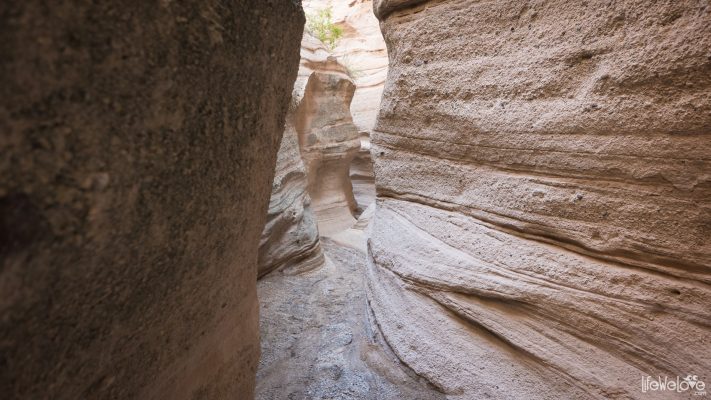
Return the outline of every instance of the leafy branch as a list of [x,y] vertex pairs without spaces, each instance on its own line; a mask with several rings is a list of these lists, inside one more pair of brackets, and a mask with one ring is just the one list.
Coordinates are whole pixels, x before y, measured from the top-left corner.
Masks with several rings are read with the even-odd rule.
[[338,41],[343,34],[342,28],[334,24],[332,20],[333,16],[331,7],[318,10],[315,14],[306,14],[306,27],[307,31],[320,40],[331,50],[335,48]]

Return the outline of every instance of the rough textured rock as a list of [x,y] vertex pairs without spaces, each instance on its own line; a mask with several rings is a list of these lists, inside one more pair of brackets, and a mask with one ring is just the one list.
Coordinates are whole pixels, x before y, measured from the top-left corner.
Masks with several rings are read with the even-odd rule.
[[369,244],[369,300],[385,338],[402,361],[453,398],[645,398],[670,398],[670,393],[640,391],[643,376],[696,376],[708,384],[711,380],[711,137],[711,9],[705,1],[657,2],[474,1],[399,1],[375,1],[391,60],[381,111],[373,138],[378,201]]
[[356,86],[356,90],[351,105],[351,111],[354,123],[360,132],[370,133],[376,120],[388,67],[388,58],[386,46],[380,31],[379,23],[374,14],[372,0],[337,1],[331,0],[304,0],[304,7],[307,12],[311,12],[328,7],[332,7],[334,23],[343,29],[343,35],[331,53],[337,57],[339,61],[347,67]]
[[277,157],[277,164],[266,224],[262,236],[259,253],[259,277],[277,269],[290,268],[295,272],[305,271],[322,265],[324,261],[323,253],[319,241],[319,234],[316,218],[311,207],[311,200],[308,194],[308,184],[305,167],[301,158],[297,133],[294,124],[294,117],[303,93],[294,92],[287,119],[281,144]]
[[303,92],[294,117],[302,158],[306,167],[308,180],[308,190],[312,200],[312,206],[317,216],[319,232],[323,235],[328,235],[348,228],[355,223],[354,213],[356,206],[349,171],[351,162],[360,149],[360,140],[357,128],[353,123],[349,108],[356,87],[347,75],[345,67],[329,54],[320,42],[306,34],[302,43],[302,66],[299,72],[299,78],[295,84],[295,91]]
[[304,20],[300,6],[291,1],[159,1],[137,2],[73,0],[48,2],[27,0],[3,2],[0,6],[0,128],[0,176],[0,355],[0,392],[5,399],[184,399],[251,398],[259,352],[256,289],[258,241],[264,224],[277,150],[298,62],[299,41]]
[[270,274],[259,281],[260,321],[262,336],[262,355],[257,376],[256,398],[260,400],[295,399],[322,400],[338,399],[389,400],[442,400],[444,396],[399,362],[389,349],[375,326],[369,309],[366,305],[364,285],[365,239],[362,231],[353,231],[350,243],[342,244],[327,238],[322,243],[327,259],[324,267],[294,276]]
[[334,23],[343,29],[343,35],[332,52],[347,69],[350,76],[354,81],[356,88],[350,108],[354,123],[360,132],[362,145],[360,150],[354,158],[351,167],[351,177],[355,199],[357,204],[356,215],[364,209],[373,201],[375,196],[374,181],[370,149],[369,138],[376,120],[388,67],[387,49],[380,30],[379,23],[373,13],[373,5],[371,0],[340,1],[326,0],[308,0],[303,3],[306,11],[310,12],[327,7],[332,7]]

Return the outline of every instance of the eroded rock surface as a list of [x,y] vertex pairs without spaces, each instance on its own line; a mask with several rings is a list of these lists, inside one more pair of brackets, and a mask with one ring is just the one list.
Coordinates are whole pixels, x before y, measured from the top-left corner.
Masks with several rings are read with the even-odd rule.
[[388,67],[388,58],[386,46],[380,30],[379,23],[374,14],[372,0],[354,0],[350,1],[330,0],[304,0],[304,7],[307,13],[328,7],[332,9],[334,23],[343,29],[343,35],[331,52],[348,70],[356,86],[356,90],[351,105],[351,111],[354,123],[360,132],[370,133],[376,120]]
[[[349,228],[356,222],[355,217],[375,199],[372,163],[370,159],[368,132],[358,133],[349,110],[355,87],[348,75],[347,68],[318,40],[305,32],[302,41],[300,69],[292,96],[292,100],[279,153],[268,218],[260,247],[260,276],[283,267],[293,267],[289,273],[297,273],[323,264],[323,255],[318,242],[320,225],[322,234],[330,235]],[[312,208],[310,192],[315,200]]]
[[382,332],[400,359],[452,398],[547,399],[574,398],[670,398],[667,392],[641,392],[642,377],[695,375],[707,383],[711,381],[711,107],[711,9],[706,2],[617,2],[419,1],[376,1],[375,8],[381,20],[392,63],[373,140],[378,201],[369,244],[369,299]]
[[350,109],[353,120],[361,136],[361,148],[352,161],[350,173],[357,207],[355,214],[359,214],[374,200],[375,190],[370,145],[370,135],[376,120],[388,67],[387,49],[380,30],[379,23],[373,13],[372,0],[337,1],[331,0],[305,0],[304,7],[308,13],[331,6],[333,14],[333,22],[343,30],[343,35],[331,52],[346,68],[356,87]]
[[276,155],[299,59],[299,45],[304,19],[300,6],[291,1],[153,1],[128,3],[121,1],[4,1],[0,6],[0,130],[0,355],[0,392],[3,399],[251,399],[259,353],[256,286],[258,239],[265,220]]
[[323,253],[319,241],[319,234],[316,218],[311,207],[311,201],[308,191],[308,182],[298,143],[298,136],[294,123],[295,112],[303,95],[297,88],[292,97],[292,101],[288,115],[280,148],[277,157],[277,162],[267,220],[262,236],[259,252],[259,277],[280,268],[292,268],[294,272],[305,271],[322,265],[324,261]]
[[366,208],[373,204],[376,195],[375,190],[373,162],[371,155],[371,148],[369,132],[361,132],[360,136],[361,140],[360,148],[358,152],[351,162],[350,171],[350,177],[357,206],[355,214],[357,217]]
[[[262,334],[262,354],[258,374],[256,399],[261,400],[286,399],[324,399],[433,400],[445,397],[401,364],[388,348],[374,323],[365,299],[364,280],[365,252],[326,239],[322,243],[328,260],[323,267],[294,276],[277,273],[270,274],[259,281],[260,319]],[[364,247],[363,231],[353,231],[352,240],[358,248]]]
[[302,45],[302,66],[299,72],[299,78],[295,84],[296,91],[303,87],[303,96],[300,101],[295,114],[295,124],[298,135],[302,158],[306,167],[308,180],[308,190],[312,200],[312,207],[317,216],[319,232],[323,235],[328,235],[348,228],[356,222],[353,213],[357,207],[349,174],[351,162],[360,149],[361,144],[357,128],[353,123],[350,111],[350,104],[356,87],[347,75],[345,67],[329,54],[320,42],[309,35],[305,35]]

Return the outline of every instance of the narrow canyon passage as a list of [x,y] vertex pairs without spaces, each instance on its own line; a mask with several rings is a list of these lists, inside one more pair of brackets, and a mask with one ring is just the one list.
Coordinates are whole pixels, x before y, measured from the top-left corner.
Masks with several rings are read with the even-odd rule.
[[[261,400],[288,399],[440,399],[443,395],[403,364],[389,348],[376,324],[366,297],[366,230],[374,213],[376,196],[370,138],[387,65],[387,54],[369,1],[353,2],[346,8],[342,2],[334,14],[329,2],[316,0],[307,3],[317,15],[338,19],[346,34],[330,47],[328,38],[313,31],[305,33],[302,41],[301,64],[278,156],[269,213],[260,248],[260,278],[257,285],[260,308],[261,358],[257,375],[256,397]],[[307,26],[313,23],[307,13]]]
[[[650,8],[629,2],[574,6],[564,1],[517,2],[427,1],[312,1],[306,2],[307,21],[296,88],[284,141],[298,135],[306,188],[300,202],[315,215],[307,242],[313,253],[304,264],[293,254],[290,262],[271,261],[275,271],[259,280],[262,356],[256,384],[258,399],[392,398],[505,399],[668,399],[669,393],[641,389],[640,381],[658,376],[708,382],[710,357],[709,234],[709,117],[710,83],[711,61],[698,46],[680,45],[679,38],[709,45],[709,10],[690,1]],[[313,28],[312,13],[332,19],[345,35],[343,45]],[[368,6],[373,6],[390,53],[386,68],[380,68],[385,44],[368,38],[376,23]],[[289,236],[276,238],[267,229],[264,244],[288,254]],[[299,216],[279,201],[274,214]],[[676,396],[706,395],[703,389]],[[628,34],[627,28],[643,31],[645,36]],[[388,70],[387,82],[379,84],[382,71]],[[307,226],[306,216],[291,226]],[[373,98],[382,89],[382,104]]]
[[113,0],[7,0],[0,3],[0,371],[1,400],[327,400],[705,400],[711,393],[711,8],[708,0],[163,0],[136,2]]
[[261,400],[284,399],[407,399],[417,400],[444,399],[442,395],[402,364],[388,348],[376,326],[365,296],[365,237],[361,230],[352,230],[349,241],[336,241],[326,238],[320,240],[327,260],[319,269],[296,275],[273,273],[257,282],[260,303],[261,357],[257,378],[256,398]]

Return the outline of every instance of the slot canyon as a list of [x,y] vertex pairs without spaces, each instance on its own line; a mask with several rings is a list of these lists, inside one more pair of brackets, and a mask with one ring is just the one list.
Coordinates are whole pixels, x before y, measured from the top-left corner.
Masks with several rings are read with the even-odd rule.
[[0,173],[0,399],[300,400],[305,399],[441,400],[516,399],[702,399],[710,396],[711,374],[711,3],[707,0],[302,0],[151,0],[140,2],[73,0],[9,0],[0,4]]

